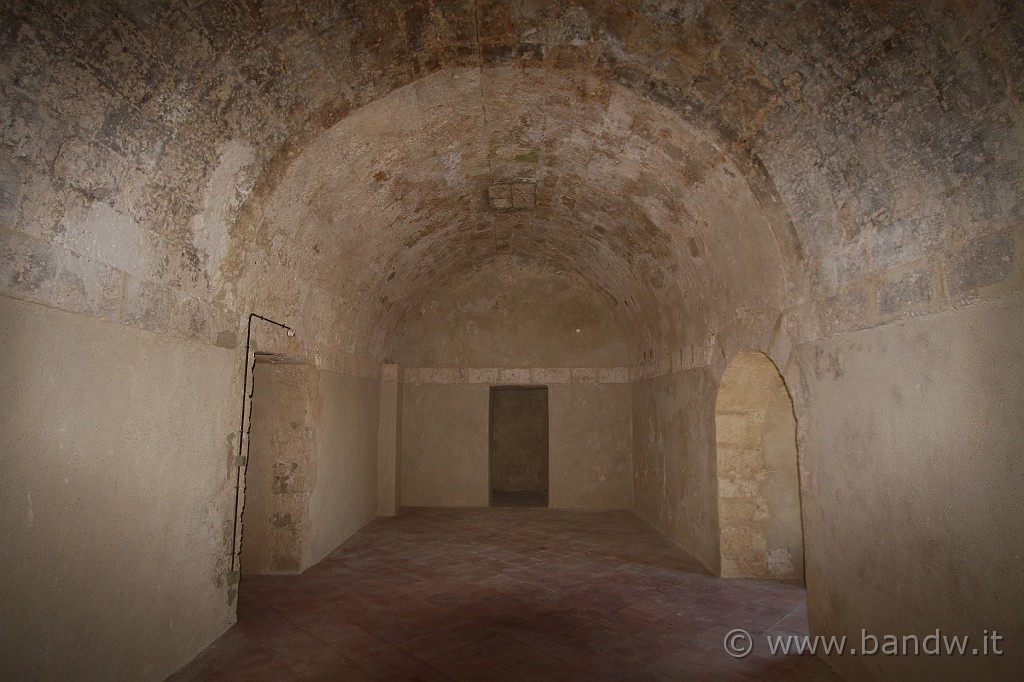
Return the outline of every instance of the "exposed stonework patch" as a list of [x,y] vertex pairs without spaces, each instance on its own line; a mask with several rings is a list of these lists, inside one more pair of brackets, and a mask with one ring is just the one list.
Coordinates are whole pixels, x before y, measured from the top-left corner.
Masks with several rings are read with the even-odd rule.
[[718,494],[718,522],[720,530],[721,575],[728,577],[758,577],[803,582],[803,536],[797,463],[796,432],[792,402],[777,370],[767,357],[757,352],[744,352],[733,358],[721,379],[715,411],[715,430]]
[[247,172],[255,159],[253,151],[245,142],[231,140],[220,149],[219,162],[209,179],[203,197],[203,211],[192,219],[193,242],[204,257],[204,267],[208,277],[218,272],[220,264],[227,254],[230,243],[230,230],[235,221],[240,206],[245,200],[255,179]]

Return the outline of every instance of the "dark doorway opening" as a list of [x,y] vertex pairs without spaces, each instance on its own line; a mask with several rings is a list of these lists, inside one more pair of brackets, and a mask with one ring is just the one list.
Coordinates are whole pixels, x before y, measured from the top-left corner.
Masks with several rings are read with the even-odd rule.
[[492,387],[490,393],[490,506],[548,507],[549,452],[548,387],[528,386]]

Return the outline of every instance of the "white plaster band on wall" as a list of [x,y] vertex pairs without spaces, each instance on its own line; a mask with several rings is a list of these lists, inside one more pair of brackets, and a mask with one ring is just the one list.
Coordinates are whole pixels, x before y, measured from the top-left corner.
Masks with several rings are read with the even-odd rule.
[[597,368],[405,368],[400,371],[403,383],[418,384],[488,384],[492,385],[569,384],[587,383],[592,384],[621,384],[630,383],[633,379],[634,369],[627,367],[601,367]]

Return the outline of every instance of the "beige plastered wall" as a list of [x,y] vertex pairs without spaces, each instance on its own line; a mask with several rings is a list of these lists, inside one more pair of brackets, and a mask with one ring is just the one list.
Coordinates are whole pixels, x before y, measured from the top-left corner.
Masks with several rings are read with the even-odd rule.
[[795,352],[802,379],[803,406],[797,406],[801,437],[807,585],[811,631],[849,636],[859,647],[862,628],[875,635],[965,635],[981,650],[982,633],[995,630],[1003,636],[1004,656],[832,656],[828,662],[849,679],[919,681],[1016,680],[1024,666],[1024,617],[1019,598],[1024,591],[1024,498],[1021,493],[1024,469],[1021,421],[1024,404],[1024,295],[1016,294],[959,309],[799,346]]
[[237,447],[238,405],[230,399],[241,392],[237,352],[159,335],[79,315],[0,297],[0,576],[0,668],[5,679],[108,679],[161,680],[195,655],[234,621],[233,591],[227,581],[235,472],[229,465]]
[[400,488],[402,504],[408,506],[480,507],[489,505],[488,474],[488,411],[489,387],[485,384],[428,384],[410,383],[403,386]]
[[397,514],[401,506],[400,485],[400,439],[402,420],[402,384],[398,382],[398,366],[391,364],[384,364],[380,385],[380,416],[378,428],[377,489],[377,514],[383,516],[392,516]]
[[[573,372],[566,370],[481,370],[479,383],[426,383],[421,378],[425,373],[408,371],[413,380],[403,383],[401,459],[401,500],[405,506],[487,506],[489,502],[489,401],[491,385],[541,385],[549,387],[549,498],[551,507],[598,509],[624,509],[632,506],[632,483],[630,387],[621,368],[615,373],[608,371],[606,383],[598,382],[596,369]],[[431,377],[448,377],[448,373],[429,372]],[[478,376],[476,371],[456,373],[460,376]]]
[[550,507],[562,508],[603,509],[628,509],[632,507],[632,488],[631,389],[628,384],[569,383],[549,385],[550,451]]
[[380,398],[380,380],[372,378],[353,376],[320,370],[318,386],[320,406],[319,441],[317,464],[317,481],[309,500],[310,537],[304,552],[304,567],[317,563],[356,531],[375,517],[377,512],[377,484],[378,430]]
[[639,516],[693,555],[711,571],[717,573],[720,567],[716,470],[713,448],[715,423],[714,412],[714,380],[709,367],[682,370],[635,381],[632,385],[632,430],[634,478],[633,488],[634,510]]

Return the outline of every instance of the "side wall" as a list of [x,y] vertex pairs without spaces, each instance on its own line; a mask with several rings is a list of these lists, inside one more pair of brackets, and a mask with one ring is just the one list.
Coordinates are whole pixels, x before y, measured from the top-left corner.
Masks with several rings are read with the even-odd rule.
[[1024,295],[1017,294],[969,307],[799,346],[796,355],[803,378],[806,415],[799,420],[803,442],[804,512],[810,623],[814,632],[847,635],[860,646],[861,628],[876,636],[918,634],[970,635],[979,649],[984,630],[1004,635],[1005,656],[844,656],[829,660],[843,675],[856,680],[1009,680],[1024,670],[1024,619],[1019,598],[1024,592],[1024,500],[1021,495],[1024,467],[1021,436],[1024,413]]
[[319,561],[356,531],[375,517],[377,512],[377,482],[378,434],[380,410],[380,380],[319,370],[320,413],[318,419],[319,444],[316,483],[309,501],[310,535],[304,549],[304,567],[309,567]]
[[633,383],[633,422],[634,510],[641,518],[678,543],[714,573],[719,570],[718,515],[716,472],[714,452],[714,425],[715,386],[709,369],[702,368],[675,372]]
[[377,515],[390,516],[396,515],[401,505],[399,490],[400,479],[399,454],[400,445],[398,441],[401,429],[402,386],[397,380],[397,365],[384,365],[387,375],[382,377],[380,388],[380,417],[378,430],[377,493]]
[[7,679],[114,679],[161,680],[192,657],[234,622],[233,598],[227,582],[235,472],[229,465],[237,443],[240,360],[236,352],[172,338],[0,297],[0,576],[0,668]]

